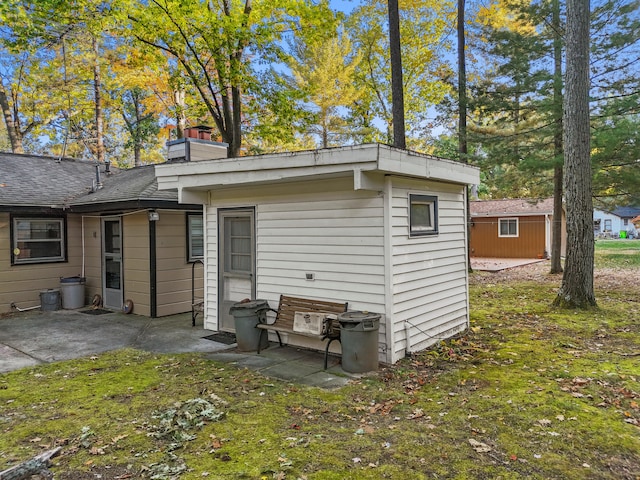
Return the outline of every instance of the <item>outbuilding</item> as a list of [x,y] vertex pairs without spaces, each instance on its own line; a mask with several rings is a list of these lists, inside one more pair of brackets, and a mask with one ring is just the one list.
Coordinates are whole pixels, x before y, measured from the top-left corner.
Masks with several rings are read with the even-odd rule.
[[[470,202],[471,220],[471,231],[470,248],[472,257],[489,258],[516,258],[523,259],[548,258],[551,252],[554,217],[554,198],[544,199],[507,199],[474,201]],[[563,208],[562,217],[557,221],[561,222],[561,255],[564,256],[566,251],[566,218]]]
[[[233,320],[229,313],[231,305],[246,298],[267,300],[275,309],[281,294],[348,303],[349,309],[380,313],[379,361],[394,363],[408,352],[417,351],[466,329],[469,319],[466,219],[467,185],[479,183],[479,169],[464,164],[378,144],[363,145],[289,153],[164,164],[156,166],[158,189],[178,189],[179,202],[203,205],[205,246],[204,327],[211,330],[234,331]],[[289,344],[316,347],[309,338],[291,336]]]

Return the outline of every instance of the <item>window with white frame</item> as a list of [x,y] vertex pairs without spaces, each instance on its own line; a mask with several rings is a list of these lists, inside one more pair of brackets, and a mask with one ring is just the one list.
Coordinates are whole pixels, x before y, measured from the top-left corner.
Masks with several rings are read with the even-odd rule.
[[610,219],[605,219],[604,224],[604,231],[607,232],[611,232],[612,230],[612,220]]
[[518,218],[500,218],[498,224],[498,237],[518,237],[518,231],[519,223]]
[[196,260],[204,258],[204,238],[203,215],[199,213],[187,213],[187,239],[188,261],[192,262]]
[[66,261],[65,234],[65,225],[64,218],[33,218],[13,217],[12,222],[12,263],[17,264],[57,262]]
[[431,195],[409,194],[409,213],[410,235],[412,237],[438,234],[438,204],[437,197]]

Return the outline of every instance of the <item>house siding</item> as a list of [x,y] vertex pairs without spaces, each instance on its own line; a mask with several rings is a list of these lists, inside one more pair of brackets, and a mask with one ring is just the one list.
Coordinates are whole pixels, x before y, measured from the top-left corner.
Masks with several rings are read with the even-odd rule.
[[145,211],[122,216],[122,231],[123,251],[122,255],[123,269],[124,300],[131,300],[134,305],[133,311],[137,314],[147,316],[151,314],[150,301],[150,272],[149,229],[147,212]]
[[[546,236],[547,221],[544,215],[518,216],[520,217],[504,215],[492,217],[474,217],[471,232],[471,256],[476,257],[519,258],[535,258],[546,253]],[[500,218],[518,218],[518,237],[498,237],[498,222]]]
[[10,233],[11,227],[10,213],[0,213],[0,250],[6,253],[0,257],[0,311],[10,311],[12,302],[21,309],[40,305],[40,291],[60,288],[60,278],[80,275],[82,263],[81,226],[81,216],[67,215],[66,229],[67,262],[34,264],[11,265],[11,254],[12,250]]
[[[186,312],[191,310],[192,264],[187,262],[187,238],[186,213],[173,211],[159,211],[160,219],[157,223],[156,238],[156,248],[157,316],[163,316]],[[196,297],[202,298],[203,269],[198,267],[195,271],[196,277]]]
[[[394,340],[390,361],[394,362],[405,356],[405,352],[421,350],[466,328],[468,323],[467,279],[464,187],[440,183],[393,179],[391,204],[391,256],[393,306],[391,327]],[[409,193],[435,195],[438,199],[438,234],[433,236],[409,237]],[[412,337],[407,345],[407,330]]]
[[[241,194],[215,192],[213,208],[207,210],[207,235],[208,253],[217,252],[216,208],[243,207],[255,207],[256,235],[256,298],[268,300],[272,307],[277,306],[280,294],[322,299],[339,302],[348,302],[350,309],[384,313],[385,304],[384,235],[383,197],[372,191],[353,191],[353,179],[337,179],[330,181],[301,182],[294,184],[280,185],[276,188],[259,187],[251,190],[251,196],[246,198]],[[214,275],[207,275],[208,328],[214,327],[212,318],[216,318],[211,300],[217,300],[217,280]],[[208,255],[207,272],[217,271],[213,255]],[[308,338],[288,339],[292,343],[305,346],[310,343]],[[306,280],[306,273],[313,273],[315,280]],[[379,334],[384,337],[384,323]]]

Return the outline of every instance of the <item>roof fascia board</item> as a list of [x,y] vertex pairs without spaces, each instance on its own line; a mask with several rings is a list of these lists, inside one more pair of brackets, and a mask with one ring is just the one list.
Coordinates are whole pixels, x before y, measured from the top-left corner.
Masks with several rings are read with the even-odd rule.
[[67,211],[70,213],[99,213],[116,211],[142,209],[176,209],[181,210],[200,209],[202,204],[182,204],[175,201],[164,201],[152,200],[150,201],[124,201],[110,202],[91,204],[74,205]]
[[515,212],[501,212],[479,213],[471,213],[471,217],[508,217],[517,216],[521,217],[528,216],[537,216],[548,215],[553,216],[553,212],[548,212],[542,211],[544,212],[519,212],[521,213]]
[[354,175],[354,187],[359,188],[370,186],[362,175],[367,172],[405,176],[442,181],[459,184],[479,184],[479,169],[461,163],[413,153],[383,145],[361,145],[351,147],[280,154],[161,165],[155,166],[159,190],[172,188],[201,190],[253,183],[272,183],[307,178],[342,175]]

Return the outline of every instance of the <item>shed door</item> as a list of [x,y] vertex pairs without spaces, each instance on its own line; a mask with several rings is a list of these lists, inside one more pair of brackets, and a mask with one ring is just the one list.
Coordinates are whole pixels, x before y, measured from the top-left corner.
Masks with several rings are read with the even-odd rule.
[[219,265],[220,330],[227,331],[235,331],[234,323],[229,311],[233,304],[242,300],[255,298],[255,247],[254,214],[253,209],[244,209],[240,210],[224,210],[219,213],[220,238],[219,251],[220,267]]
[[103,304],[105,308],[117,310],[122,309],[123,304],[122,247],[121,222],[121,218],[105,218],[103,221],[103,237],[102,241],[103,251],[102,267],[103,273]]

